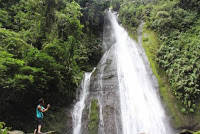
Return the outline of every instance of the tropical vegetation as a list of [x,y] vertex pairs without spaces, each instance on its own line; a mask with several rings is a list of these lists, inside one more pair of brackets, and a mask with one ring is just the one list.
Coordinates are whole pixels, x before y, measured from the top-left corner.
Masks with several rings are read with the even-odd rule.
[[185,113],[189,113],[194,112],[198,109],[200,90],[200,51],[200,39],[199,41],[200,21],[199,10],[200,2],[197,0],[180,0],[154,1],[149,3],[138,0],[134,1],[129,1],[120,8],[119,12],[122,24],[126,26],[133,27],[132,29],[136,30],[139,25],[142,21],[146,24],[148,28],[154,31],[158,34],[160,44],[159,49],[156,53],[156,60],[159,65],[165,72],[167,76],[171,87],[172,93],[176,96],[177,100],[182,102],[182,107],[180,110]]
[[0,106],[0,121],[6,122],[8,126],[26,131],[33,131],[35,111],[37,100],[42,97],[49,103],[52,105],[51,111],[56,111],[62,107],[69,106],[75,98],[76,89],[80,83],[84,71],[91,71],[93,67],[97,64],[101,56],[101,37],[103,30],[103,24],[104,10],[109,7],[109,2],[93,0],[88,1],[82,0],[13,0],[0,0]]

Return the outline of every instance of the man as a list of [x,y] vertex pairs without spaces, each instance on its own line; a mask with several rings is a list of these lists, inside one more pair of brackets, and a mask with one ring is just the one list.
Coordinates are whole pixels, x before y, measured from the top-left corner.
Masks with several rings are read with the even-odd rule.
[[36,112],[37,127],[38,128],[34,130],[34,134],[41,134],[41,129],[43,122],[43,113],[47,111],[48,111],[49,107],[50,109],[50,104],[48,104],[46,110],[44,107],[44,99],[42,98],[40,99],[39,100],[39,104],[37,105]]

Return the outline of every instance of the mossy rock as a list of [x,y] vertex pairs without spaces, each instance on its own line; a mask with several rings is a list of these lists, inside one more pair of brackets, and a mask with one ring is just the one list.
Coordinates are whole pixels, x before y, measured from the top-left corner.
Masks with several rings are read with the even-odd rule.
[[200,131],[195,132],[190,130],[184,129],[178,134],[200,134]]
[[89,119],[88,128],[89,134],[97,134],[98,132],[99,118],[99,109],[98,100],[95,99],[91,101],[90,111],[89,115]]
[[185,129],[184,129],[178,134],[193,134],[195,132]]

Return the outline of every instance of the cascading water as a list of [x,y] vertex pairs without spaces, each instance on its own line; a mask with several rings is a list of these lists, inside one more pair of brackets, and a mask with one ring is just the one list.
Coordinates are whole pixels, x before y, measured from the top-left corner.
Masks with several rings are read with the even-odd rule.
[[79,101],[75,104],[72,115],[73,119],[73,134],[88,134],[88,123],[90,122],[88,109],[90,108],[91,101],[94,99],[98,100],[99,110],[99,121],[97,134],[173,134],[172,128],[170,127],[169,122],[161,103],[158,93],[158,86],[157,82],[153,77],[147,58],[141,46],[141,36],[138,37],[138,44],[130,38],[125,30],[118,24],[116,15],[108,11],[106,18],[104,29],[104,39],[103,48],[105,53],[98,65],[94,73],[91,78],[91,73],[86,73],[81,85],[82,88]]
[[158,94],[158,90],[156,89],[152,79],[151,74],[147,69],[147,66],[142,55],[144,54],[138,44],[129,37],[127,32],[118,24],[116,16],[113,13],[109,12],[109,15],[112,27],[112,32],[116,41],[114,45],[115,49],[117,65],[117,69],[119,85],[120,100],[121,106],[121,115],[123,134],[171,134],[173,133],[168,121],[167,117],[163,108]]
[[99,131],[98,133],[104,134],[104,123],[103,118],[102,107],[103,93],[103,85],[102,81],[103,75],[105,73],[103,73],[105,66],[106,65],[104,65],[107,59],[107,58],[109,51],[106,51],[102,58],[100,62],[101,64],[100,73],[98,78],[99,92],[98,98],[99,106],[99,110],[100,112],[99,117],[100,121],[99,124],[99,128],[98,132]]
[[90,73],[85,73],[84,78],[82,81],[81,86],[82,91],[81,89],[80,99],[75,105],[72,113],[73,123],[73,134],[80,134],[81,132],[81,125],[82,113],[85,106],[85,100],[88,95],[89,91],[88,88],[89,90],[90,83],[90,79],[92,72]]

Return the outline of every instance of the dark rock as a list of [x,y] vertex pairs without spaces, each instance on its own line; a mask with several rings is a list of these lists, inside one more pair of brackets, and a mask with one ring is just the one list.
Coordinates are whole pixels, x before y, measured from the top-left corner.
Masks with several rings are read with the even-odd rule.
[[179,133],[177,134],[193,134],[195,132],[185,129],[184,129]]
[[99,122],[99,126],[98,134],[103,134],[101,133],[110,134],[122,133],[122,127],[121,120],[119,94],[118,81],[116,64],[115,63],[115,54],[114,47],[111,47],[104,55],[97,67],[94,73],[92,74],[90,82],[90,87],[89,91],[90,93],[86,100],[86,106],[84,110],[83,109],[82,124],[82,134],[88,134],[88,126],[89,120],[88,115],[91,101],[94,99],[98,100],[99,106],[99,110],[103,110],[98,112],[101,114],[100,117],[102,116],[102,120]]

